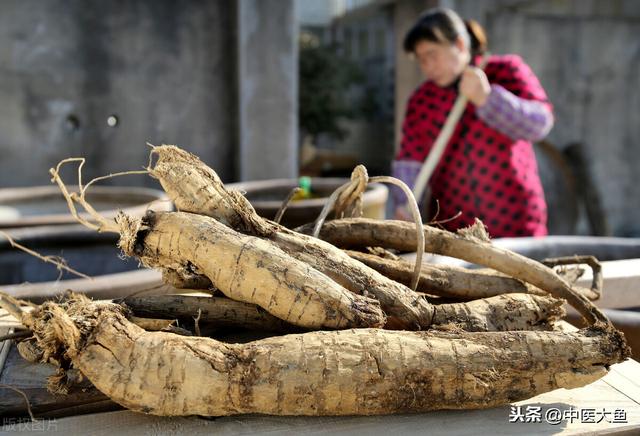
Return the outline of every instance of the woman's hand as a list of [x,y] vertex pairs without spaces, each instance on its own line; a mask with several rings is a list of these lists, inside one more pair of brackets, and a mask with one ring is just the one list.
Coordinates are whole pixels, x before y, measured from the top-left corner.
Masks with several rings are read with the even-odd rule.
[[485,104],[491,91],[491,87],[485,73],[480,68],[469,66],[463,72],[459,86],[459,92],[466,97],[476,106],[481,106]]

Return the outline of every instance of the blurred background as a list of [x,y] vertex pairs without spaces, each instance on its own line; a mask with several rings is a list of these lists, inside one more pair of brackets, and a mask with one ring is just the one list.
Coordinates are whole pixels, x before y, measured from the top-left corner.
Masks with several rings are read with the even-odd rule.
[[[555,107],[556,124],[546,141],[535,145],[550,212],[549,229],[552,234],[640,236],[640,223],[635,214],[640,203],[640,186],[635,179],[640,160],[640,124],[636,119],[640,111],[640,2],[633,0],[266,0],[208,1],[146,0],[124,1],[72,0],[0,0],[0,188],[49,185],[48,169],[64,157],[86,156],[85,178],[140,168],[147,163],[148,148],[144,143],[181,145],[212,166],[225,182],[318,176],[348,176],[356,163],[364,163],[372,174],[387,174],[399,140],[399,129],[408,96],[423,79],[417,67],[401,49],[402,37],[422,10],[439,5],[453,8],[466,18],[474,18],[486,28],[492,53],[519,53],[536,72]],[[142,175],[105,181],[109,184],[159,188],[155,181]]]

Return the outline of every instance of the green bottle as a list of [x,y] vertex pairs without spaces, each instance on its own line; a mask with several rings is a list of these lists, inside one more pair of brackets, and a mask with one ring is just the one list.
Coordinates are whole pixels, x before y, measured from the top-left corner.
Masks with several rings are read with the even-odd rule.
[[305,198],[310,198],[311,196],[311,178],[307,176],[301,176],[300,178],[299,176],[298,186],[302,191],[300,195],[300,197]]

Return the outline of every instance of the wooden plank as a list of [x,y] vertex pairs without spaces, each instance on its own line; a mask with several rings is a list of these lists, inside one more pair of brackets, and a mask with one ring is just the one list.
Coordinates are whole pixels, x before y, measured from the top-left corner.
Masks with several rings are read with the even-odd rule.
[[[0,371],[0,384],[10,386],[21,391],[27,396],[31,408],[36,417],[51,416],[63,416],[91,412],[116,410],[120,408],[99,391],[86,379],[81,382],[72,384],[68,395],[56,395],[49,392],[46,387],[47,383],[47,377],[55,373],[53,366],[42,364],[33,364],[23,359],[19,354],[15,346],[11,346],[6,360]],[[17,392],[6,388],[0,388],[0,417],[15,417],[27,415],[27,409],[24,397]]]
[[90,279],[75,279],[51,282],[4,286],[2,290],[17,298],[28,299],[33,302],[39,303],[47,299],[51,299],[69,289],[85,294],[94,299],[112,299],[124,297],[146,291],[151,291],[155,294],[163,294],[176,291],[174,287],[163,284],[160,271],[148,269],[138,270],[100,276]]
[[154,435],[167,434],[209,434],[213,432],[220,435],[243,434],[249,435],[270,433],[275,434],[285,433],[307,435],[335,433],[378,435],[387,436],[391,433],[400,434],[418,434],[475,436],[480,435],[509,435],[513,434],[542,435],[556,434],[567,435],[592,434],[637,434],[640,430],[640,408],[624,394],[614,390],[603,381],[598,381],[589,386],[568,391],[563,389],[542,395],[513,405],[539,407],[544,411],[553,408],[564,411],[571,407],[583,409],[590,408],[612,411],[616,408],[625,409],[628,423],[612,424],[604,421],[599,423],[585,423],[564,421],[556,425],[542,422],[538,423],[509,422],[510,406],[485,410],[465,411],[444,411],[413,415],[402,415],[363,417],[278,417],[253,415],[220,418],[212,420],[193,417],[168,418],[151,416],[125,411],[106,413],[60,419],[55,421],[55,430],[67,434],[83,433],[90,429],[93,435],[137,435],[142,433]]
[[632,400],[639,404],[640,404],[640,364],[638,361],[630,359],[626,361],[611,367],[609,374],[603,379],[609,386],[626,395]]

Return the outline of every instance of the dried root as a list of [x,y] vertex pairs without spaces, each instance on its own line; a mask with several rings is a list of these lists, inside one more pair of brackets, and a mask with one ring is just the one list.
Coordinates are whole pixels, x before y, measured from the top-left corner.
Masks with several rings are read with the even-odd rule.
[[388,279],[370,268],[352,260],[343,252],[332,245],[311,237],[299,234],[259,216],[242,195],[236,192],[227,191],[215,171],[206,165],[195,156],[174,146],[162,146],[153,148],[152,154],[158,157],[157,162],[148,168],[150,174],[158,180],[179,209],[212,217],[221,222],[226,223],[237,231],[255,236],[262,236],[269,239],[290,256],[309,265],[356,294],[372,296],[381,302],[382,308],[395,328],[427,328],[431,323],[432,311],[428,303],[403,285]]
[[[459,267],[444,265],[435,265],[423,264],[417,291],[428,294],[462,300],[472,300],[510,293],[528,293],[538,295],[547,295],[543,291],[519,280],[500,274],[490,269],[474,270]],[[355,251],[347,250],[348,255],[365,264],[391,279],[407,285],[410,281],[413,273],[412,265],[401,258],[387,259],[371,254]]]
[[560,319],[566,314],[562,306],[564,301],[549,297],[538,296],[523,294],[507,294],[487,298],[479,299],[464,303],[455,303],[435,305],[434,325],[453,325],[460,329],[471,332],[494,331],[539,330],[551,330],[554,322]]
[[[622,335],[590,301],[580,294],[550,268],[491,245],[480,223],[456,235],[427,227],[416,236],[416,226],[402,222],[383,223],[361,219],[337,220],[323,224],[320,236],[342,247],[380,247],[423,251],[419,240],[426,240],[426,250],[483,264],[513,278],[483,272],[484,288],[478,289],[468,281],[480,282],[478,273],[432,268],[412,276],[409,264],[389,258],[381,266],[379,258],[346,252],[328,242],[289,230],[257,215],[243,195],[226,191],[216,173],[193,156],[175,147],[154,147],[147,172],[157,178],[182,212],[149,214],[140,219],[120,214],[114,222],[101,217],[85,200],[85,191],[79,171],[80,192],[70,193],[59,176],[59,167],[50,170],[78,221],[95,230],[118,232],[123,253],[138,257],[143,264],[165,270],[165,279],[184,285],[213,286],[225,294],[227,298],[173,296],[128,298],[120,303],[94,302],[74,293],[63,303],[48,302],[27,311],[19,301],[0,293],[0,304],[34,335],[21,344],[21,353],[33,361],[54,363],[59,370],[50,380],[51,391],[64,392],[69,369],[77,369],[110,399],[132,410],[164,416],[197,415],[221,416],[248,413],[287,415],[372,415],[446,409],[472,409],[492,407],[524,399],[555,389],[580,387],[605,375],[609,366],[622,361],[631,354]],[[246,327],[285,333],[298,329],[346,329],[335,331],[315,331],[268,338],[242,344],[223,343],[207,337],[182,336],[159,329],[187,334],[165,319],[194,319],[196,335],[201,335],[200,324],[212,323],[231,328]],[[576,332],[545,331],[563,314],[563,298],[575,306],[591,325]],[[342,214],[356,213],[364,175],[336,194]],[[394,280],[419,282],[430,292],[473,300],[460,303],[431,305],[423,295]],[[432,330],[418,332],[371,329],[379,327]],[[77,212],[76,205],[82,206],[90,218]],[[475,299],[493,292],[501,295]],[[528,293],[503,293],[509,289]]]
[[[590,323],[601,322],[608,323],[607,319],[600,313],[593,310],[594,307],[582,293],[595,297],[588,289],[577,292],[550,268],[540,263],[508,250],[493,246],[480,234],[476,231],[457,234],[431,227],[425,226],[426,251],[433,253],[454,257],[491,268],[532,285],[558,298],[566,299]],[[403,221],[379,221],[363,218],[354,218],[332,221],[325,224],[320,235],[323,239],[335,245],[346,248],[377,246],[407,251],[416,250],[416,240],[411,224]],[[310,225],[297,230],[303,232],[311,232]]]
[[[59,176],[59,166],[51,172],[62,191],[72,212],[81,223],[100,230],[116,232],[120,235],[119,244],[125,255],[138,257],[144,265],[181,271],[186,270],[206,276],[223,293],[234,300],[256,304],[280,319],[302,327],[322,328],[376,327],[384,324],[385,317],[376,300],[352,293],[312,267],[287,255],[271,242],[257,237],[242,235],[229,227],[209,217],[181,212],[171,212],[155,214],[150,210],[142,220],[119,213],[115,221],[105,220],[85,200],[83,191],[78,195],[70,194]],[[99,223],[97,227],[79,216],[74,203],[79,204]]]
[[291,332],[298,330],[293,326],[271,315],[256,305],[235,301],[227,298],[186,295],[160,295],[156,296],[134,296],[123,299],[122,303],[137,316],[143,317],[147,316],[174,319],[187,319],[199,317],[199,322],[216,328],[251,329],[258,331]]
[[526,331],[477,333],[437,331],[423,332],[398,332],[372,329],[314,332],[269,338],[245,344],[225,344],[212,339],[185,337],[163,332],[147,332],[127,321],[120,305],[94,303],[78,297],[63,305],[46,303],[22,318],[25,325],[33,331],[45,356],[60,356],[61,361],[67,359],[99,389],[114,401],[132,410],[163,416],[196,415],[222,416],[249,413],[285,415],[369,415],[416,412],[440,409],[473,409],[493,407],[528,398],[558,388],[575,388],[592,382],[606,374],[608,366],[626,359],[629,351],[621,334],[608,326],[593,327],[572,333]]
[[[262,236],[272,233],[276,229],[268,223],[258,217],[248,200],[238,192],[226,190],[219,177],[212,169],[205,165],[195,156],[175,146],[164,145],[159,147],[153,147],[150,156],[149,165],[147,169],[150,175],[158,180],[178,209],[185,212],[199,213],[204,215],[213,216],[226,225],[241,232]],[[158,159],[153,163],[154,156]]]
[[[174,146],[162,146],[153,148],[153,153],[159,157],[155,166],[150,165],[147,171],[159,180],[163,187],[180,208],[196,213],[213,217],[221,222],[228,223],[238,231],[271,240],[288,255],[316,269],[355,294],[374,297],[380,304],[387,317],[387,328],[404,329],[426,329],[434,324],[434,308],[430,303],[408,287],[388,278],[360,262],[354,260],[341,250],[332,245],[312,237],[299,234],[258,216],[253,209],[245,205],[238,195],[232,195],[224,187],[214,171],[194,156]],[[338,199],[342,213],[352,213],[350,203],[357,209],[358,199],[369,180],[363,167],[357,167],[352,176],[352,180],[336,190],[313,228],[319,229],[332,206],[334,200]],[[416,236],[414,227],[414,239],[421,243],[422,231]],[[389,182],[388,178],[372,178],[371,181]],[[415,214],[420,225],[419,213],[416,206]],[[493,321],[478,324],[496,325]],[[415,274],[411,284],[417,283]],[[246,222],[251,222],[253,226],[246,226]],[[270,229],[266,233],[259,229]],[[418,258],[418,267],[422,264]],[[212,278],[213,283],[217,286],[216,281]]]
[[184,269],[180,271],[169,268],[162,268],[162,280],[166,285],[170,285],[177,289],[205,290],[209,290],[213,288],[213,285],[208,277],[188,271]]
[[[238,301],[256,304],[280,319],[302,327],[317,328],[325,327],[336,328],[379,326],[384,323],[384,316],[376,300],[351,293],[310,266],[289,256],[269,241],[255,237],[243,235],[208,217],[180,212],[170,213],[147,214],[142,222],[126,229],[122,228],[120,245],[126,255],[138,257],[145,266],[177,268],[190,263],[197,272],[207,276],[215,286],[228,297]],[[130,225],[130,220],[120,220],[123,225]]]

